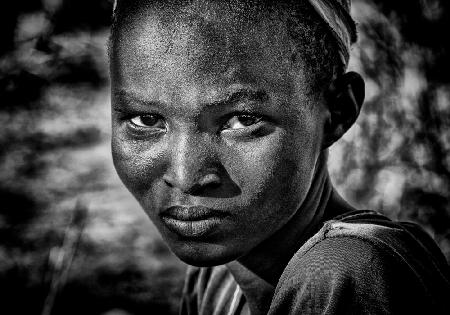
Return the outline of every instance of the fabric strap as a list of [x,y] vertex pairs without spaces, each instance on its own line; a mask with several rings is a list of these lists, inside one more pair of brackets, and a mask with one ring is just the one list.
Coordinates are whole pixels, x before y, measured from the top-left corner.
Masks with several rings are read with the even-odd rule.
[[356,42],[357,39],[356,26],[350,14],[351,0],[308,0],[309,2],[322,19],[326,22],[337,42],[341,59],[346,66],[349,60],[351,45]]

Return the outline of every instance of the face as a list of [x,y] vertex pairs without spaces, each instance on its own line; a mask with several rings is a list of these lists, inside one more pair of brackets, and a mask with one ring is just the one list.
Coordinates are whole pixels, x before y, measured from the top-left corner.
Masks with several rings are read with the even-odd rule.
[[321,149],[323,118],[320,97],[310,93],[308,78],[301,64],[292,65],[290,44],[282,23],[263,14],[251,20],[242,16],[239,9],[210,4],[193,12],[192,8],[176,9],[142,9],[139,14],[131,14],[120,23],[112,43],[111,67],[112,83],[112,118],[113,126],[112,149],[115,166],[122,181],[140,203],[176,255],[186,262],[195,265],[212,265],[224,263],[250,253],[258,245],[283,228],[300,208],[310,187],[316,162]]

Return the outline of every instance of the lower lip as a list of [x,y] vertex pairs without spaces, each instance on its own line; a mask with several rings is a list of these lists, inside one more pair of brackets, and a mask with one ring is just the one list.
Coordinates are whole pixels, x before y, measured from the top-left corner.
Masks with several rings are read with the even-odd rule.
[[163,217],[162,220],[171,231],[177,234],[182,237],[191,238],[198,238],[209,234],[213,232],[217,226],[222,222],[222,218],[216,217],[209,217],[204,219],[191,221],[180,220],[170,217]]

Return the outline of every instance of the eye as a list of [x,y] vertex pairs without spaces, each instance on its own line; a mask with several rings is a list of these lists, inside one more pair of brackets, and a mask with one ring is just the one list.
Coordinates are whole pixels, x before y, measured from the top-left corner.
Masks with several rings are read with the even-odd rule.
[[130,122],[137,127],[143,128],[147,128],[164,129],[166,128],[163,118],[161,116],[152,114],[147,114],[149,115],[143,115],[135,116],[130,119]]
[[262,120],[262,118],[257,116],[246,114],[244,115],[237,115],[232,117],[228,120],[224,126],[224,129],[234,130],[243,129],[247,128],[258,123]]

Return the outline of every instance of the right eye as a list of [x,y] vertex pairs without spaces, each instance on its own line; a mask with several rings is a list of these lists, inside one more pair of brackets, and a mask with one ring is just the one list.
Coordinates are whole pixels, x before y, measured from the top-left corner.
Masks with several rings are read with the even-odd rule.
[[140,115],[130,118],[130,122],[136,127],[142,128],[161,129],[165,129],[166,127],[163,119],[161,116],[152,114],[147,114],[149,115]]
[[236,115],[232,117],[227,122],[224,127],[225,130],[236,130],[245,129],[255,125],[262,121],[262,117],[255,116],[255,115],[246,114],[242,114],[240,115]]

